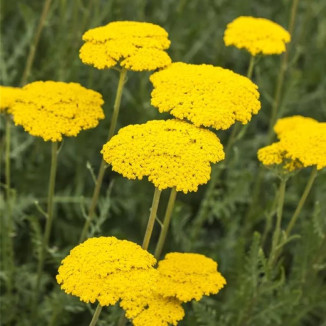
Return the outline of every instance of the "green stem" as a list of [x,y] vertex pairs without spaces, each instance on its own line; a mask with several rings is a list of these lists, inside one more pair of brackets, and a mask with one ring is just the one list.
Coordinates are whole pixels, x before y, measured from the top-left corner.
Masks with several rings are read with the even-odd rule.
[[[101,187],[105,171],[106,162],[102,159],[95,186],[93,193],[89,210],[88,215],[83,228],[80,238],[80,242],[82,242],[86,239],[89,228],[95,214],[95,210],[97,205]],[[115,100],[113,113],[109,129],[109,132],[107,142],[111,139],[114,134],[116,127],[118,117],[119,113],[122,94],[124,85],[126,81],[126,77],[127,69],[121,68],[118,86]]]
[[7,217],[4,219],[6,220],[4,224],[6,231],[3,239],[5,248],[3,255],[6,262],[5,266],[8,273],[8,277],[7,288],[9,294],[11,294],[13,288],[14,262],[14,258],[13,233],[13,221],[12,208],[11,183],[11,167],[10,162],[11,140],[11,125],[10,116],[6,114],[5,144],[5,173],[6,189],[7,211]]
[[251,79],[252,78],[253,70],[255,62],[255,56],[251,55],[249,64],[247,74],[247,78]]
[[150,210],[150,214],[144,238],[142,246],[143,249],[148,250],[148,248],[152,233],[156,217],[157,213],[158,206],[160,198],[161,192],[162,191],[155,187],[154,195],[153,197],[152,206]]
[[276,216],[276,222],[272,241],[272,245],[271,252],[269,260],[269,265],[272,266],[275,260],[276,255],[277,251],[277,247],[279,243],[280,233],[281,235],[281,224],[283,212],[284,201],[287,178],[286,177],[282,177],[278,194],[278,202]]
[[38,263],[37,274],[37,278],[35,294],[35,305],[37,305],[40,289],[41,280],[43,272],[44,264],[50,236],[54,215],[54,200],[55,182],[57,166],[58,142],[52,142],[51,153],[51,164],[49,184],[48,195],[47,213],[47,217],[43,239],[40,254],[40,258]]
[[118,322],[118,326],[125,326],[128,320],[127,319],[125,316],[125,313],[122,313],[120,317]]
[[297,220],[300,213],[309,194],[315,179],[317,175],[317,168],[315,165],[312,170],[309,178],[303,193],[298,204],[294,213],[287,227],[286,231],[286,235],[289,236]]
[[[283,55],[278,75],[274,98],[270,120],[268,132],[268,143],[270,143],[273,137],[273,128],[276,121],[281,98],[283,85],[284,83],[285,73],[287,69],[288,64],[289,56],[290,45],[288,45],[284,54]],[[290,17],[289,22],[289,32],[292,38],[293,33],[298,4],[298,0],[293,0],[292,4]]]
[[99,303],[95,311],[92,319],[89,325],[90,326],[95,326],[97,322],[102,309],[102,307]]
[[40,19],[34,38],[30,46],[28,57],[26,63],[21,82],[21,84],[23,87],[26,83],[28,79],[34,60],[36,49],[38,45],[41,34],[42,31],[49,11],[52,0],[45,0],[43,7],[42,13]]
[[155,253],[154,255],[157,260],[160,258],[162,251],[166,238],[170,223],[173,210],[175,202],[177,192],[175,187],[174,186],[171,190],[171,191],[164,219],[158,242],[156,246]]

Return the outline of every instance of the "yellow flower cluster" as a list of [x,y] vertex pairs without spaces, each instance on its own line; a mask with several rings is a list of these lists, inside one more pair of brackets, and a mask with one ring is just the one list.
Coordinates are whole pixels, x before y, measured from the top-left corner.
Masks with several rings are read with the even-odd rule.
[[104,118],[104,114],[102,108],[103,100],[101,94],[92,90],[87,89],[76,83],[69,83],[50,81],[37,81],[24,86],[19,97],[12,108],[13,117],[16,125],[22,125],[27,132],[34,136],[40,136],[46,141],[61,141],[63,135],[68,136],[75,136],[83,129],[89,129],[97,126],[99,120]]
[[194,299],[198,301],[205,295],[216,294],[226,283],[225,279],[217,270],[217,263],[211,259],[199,254],[191,253],[170,253],[166,255],[165,259],[159,262],[158,270],[160,275],[159,277],[160,281],[157,285],[157,290],[163,297],[174,297],[183,302],[186,302]]
[[214,163],[224,159],[223,147],[215,134],[209,130],[198,128],[184,121],[174,120],[155,120],[139,125],[131,125],[121,129],[118,134],[111,139],[108,143],[103,146],[102,153],[105,161],[112,165],[113,170],[130,179],[142,179],[145,175],[160,190],[175,187],[177,191],[182,191],[186,193],[189,191],[197,191],[198,185],[207,183],[210,178],[211,167],[210,162]]
[[83,63],[92,65],[99,69],[111,68],[117,64],[129,70],[137,71],[148,70],[154,70],[158,68],[163,68],[171,63],[171,59],[164,50],[168,48],[170,44],[168,37],[168,33],[161,27],[157,25],[149,23],[129,21],[120,21],[110,23],[106,25],[89,30],[82,36],[85,43],[80,50],[80,57]]
[[227,129],[238,120],[243,124],[249,123],[253,114],[257,114],[261,106],[259,99],[258,87],[249,79],[245,77],[235,73],[230,70],[203,64],[201,65],[195,65],[178,62],[172,64],[167,68],[153,74],[150,79],[153,84],[154,88],[151,94],[151,104],[159,109],[160,112],[169,112],[178,119],[187,119],[197,126],[212,127],[216,129]]
[[290,42],[291,37],[288,31],[279,25],[267,19],[247,16],[240,16],[227,25],[224,35],[224,41],[226,46],[230,46],[232,45],[240,49],[245,49],[250,52],[253,56],[260,54],[267,55],[280,54],[286,51],[286,43]]
[[282,164],[284,168],[290,171],[304,167],[317,165],[317,169],[323,169],[326,165],[326,123],[322,123],[310,118],[299,116],[294,116],[281,119],[275,125],[274,129],[280,141],[263,148],[258,151],[258,159],[265,165]]
[[102,306],[113,305],[118,302],[135,326],[161,326],[176,325],[184,316],[184,311],[181,304],[194,298],[198,300],[204,295],[215,294],[227,283],[221,274],[217,272],[217,265],[214,261],[199,254],[170,253],[160,263],[157,269],[153,267],[156,262],[155,258],[149,253],[136,244],[125,240],[119,240],[114,237],[100,237],[89,239],[74,248],[67,257],[63,259],[62,263],[58,270],[57,281],[65,292],[79,297],[81,301],[93,303],[97,300]]
[[2,86],[0,84],[0,112],[11,113],[11,111],[12,107],[17,99],[20,95],[22,91],[21,88],[14,87]]

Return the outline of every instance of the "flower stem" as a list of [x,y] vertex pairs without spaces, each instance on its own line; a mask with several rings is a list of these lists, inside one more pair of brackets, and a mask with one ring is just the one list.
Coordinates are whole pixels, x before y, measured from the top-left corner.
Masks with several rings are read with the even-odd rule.
[[287,227],[286,231],[286,235],[289,236],[297,220],[300,213],[309,194],[315,179],[317,175],[317,168],[315,165],[312,170],[309,178],[303,193],[298,204],[294,213]]
[[[286,70],[288,65],[290,45],[287,45],[285,53],[283,55],[278,75],[274,98],[270,120],[268,132],[268,143],[270,143],[273,137],[273,127],[276,121],[281,97],[284,80]],[[291,12],[289,21],[289,25],[288,29],[292,38],[293,33],[298,4],[298,0],[293,0],[292,3]]]
[[150,214],[144,238],[142,246],[143,249],[148,250],[148,248],[152,233],[156,217],[157,211],[161,193],[161,192],[162,191],[155,187],[154,195],[153,197],[152,206],[150,210]]
[[58,142],[52,142],[51,153],[51,163],[49,184],[48,195],[47,212],[47,216],[45,228],[40,255],[37,271],[37,278],[34,303],[36,308],[40,290],[41,279],[42,277],[47,248],[48,248],[49,240],[53,221],[54,215],[53,213],[54,209],[54,198],[55,182],[57,166]]
[[253,70],[255,62],[255,56],[251,55],[249,64],[247,74],[247,78],[251,79],[252,78]]
[[[82,242],[86,239],[89,228],[95,214],[95,210],[97,205],[101,187],[105,171],[106,162],[102,159],[96,182],[91,201],[87,218],[84,225],[79,241]],[[109,132],[107,142],[111,139],[114,134],[116,127],[118,117],[119,113],[122,94],[124,85],[126,80],[126,76],[127,70],[121,67],[118,86],[115,100],[113,113],[109,129]]]
[[13,233],[13,222],[12,209],[13,205],[12,201],[11,178],[10,152],[11,148],[11,125],[10,116],[6,114],[5,139],[5,174],[6,190],[7,212],[5,219],[5,223],[3,225],[6,230],[3,238],[4,246],[3,256],[6,263],[4,264],[8,274],[7,289],[8,293],[11,294],[13,289],[13,281],[15,265],[14,262],[14,258]]
[[98,304],[93,316],[93,317],[89,325],[90,326],[95,326],[96,324],[102,309],[102,306],[99,304]]
[[283,212],[284,201],[287,178],[282,176],[280,186],[278,193],[278,200],[276,216],[276,221],[272,242],[272,246],[269,261],[269,265],[272,266],[275,261],[276,256],[277,252],[277,244],[278,246],[281,230],[281,224]]
[[166,238],[170,223],[173,210],[175,202],[177,192],[175,187],[174,186],[171,190],[171,191],[164,219],[163,224],[163,226],[161,230],[158,242],[156,246],[155,253],[154,255],[157,260],[160,258],[162,251]]
[[52,0],[45,0],[44,3],[42,12],[38,26],[32,43],[31,43],[28,56],[24,70],[21,82],[21,85],[24,86],[27,82],[34,60],[36,49],[38,45],[41,34],[42,31],[49,11]]

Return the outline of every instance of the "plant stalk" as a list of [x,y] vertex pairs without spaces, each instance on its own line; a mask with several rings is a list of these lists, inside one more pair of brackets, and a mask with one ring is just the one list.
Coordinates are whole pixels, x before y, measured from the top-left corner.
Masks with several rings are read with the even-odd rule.
[[171,191],[164,219],[158,242],[156,246],[155,252],[154,255],[157,260],[160,258],[162,251],[166,238],[170,223],[173,210],[177,193],[176,189],[174,186],[171,190]]
[[272,241],[272,245],[271,252],[269,260],[269,265],[272,266],[275,261],[276,256],[277,252],[277,247],[279,243],[279,240],[281,232],[281,224],[283,212],[284,201],[287,178],[282,176],[280,186],[278,193],[278,201],[276,215],[276,222]]
[[52,0],[45,0],[44,3],[42,12],[38,26],[32,42],[30,46],[28,57],[26,63],[23,74],[21,82],[21,86],[24,86],[27,82],[34,61],[36,49],[38,45],[41,34],[49,11]]
[[317,166],[314,166],[312,170],[309,178],[303,193],[298,204],[294,213],[287,227],[286,231],[286,235],[289,236],[297,220],[300,213],[309,194],[315,179],[317,175]]
[[48,194],[47,215],[45,230],[42,243],[38,265],[37,272],[37,278],[34,303],[36,308],[40,290],[41,279],[42,277],[45,259],[48,246],[54,215],[54,203],[55,181],[57,168],[58,142],[52,142],[51,153],[51,164],[50,173]]
[[148,250],[148,248],[152,233],[156,217],[157,213],[158,206],[160,198],[161,192],[162,191],[157,188],[155,186],[155,189],[152,204],[150,211],[150,215],[149,217],[147,226],[143,242],[142,247],[143,249]]
[[[83,242],[86,238],[89,230],[90,225],[94,217],[97,204],[104,176],[106,163],[103,158],[102,158],[97,178],[90,205],[88,215],[83,228],[80,238],[79,242]],[[107,142],[111,139],[114,134],[116,127],[118,117],[119,113],[122,94],[124,85],[126,80],[126,76],[127,70],[123,68],[121,68],[118,86],[115,100],[113,113],[109,129],[109,132]]]
[[95,326],[97,322],[102,309],[102,306],[99,304],[98,304],[93,316],[93,317],[89,325],[90,326]]

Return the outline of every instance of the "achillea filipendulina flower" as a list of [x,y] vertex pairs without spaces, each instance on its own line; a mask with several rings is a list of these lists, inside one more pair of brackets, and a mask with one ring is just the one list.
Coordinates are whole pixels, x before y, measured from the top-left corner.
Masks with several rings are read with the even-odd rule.
[[168,48],[170,44],[168,37],[168,33],[161,27],[157,25],[149,23],[129,21],[112,22],[106,25],[89,30],[83,34],[83,39],[86,43],[80,48],[80,57],[83,63],[91,65],[99,69],[111,68],[118,64],[123,67],[129,70],[139,71],[146,70],[153,70],[167,66],[171,63],[171,59],[164,50]]
[[177,191],[182,191],[186,193],[189,191],[197,191],[198,185],[207,183],[210,178],[211,167],[209,163],[214,163],[224,159],[223,147],[215,134],[209,130],[198,128],[186,122],[174,119],[165,121],[164,120],[152,121],[139,125],[131,125],[119,130],[118,134],[111,139],[108,143],[103,146],[102,153],[105,161],[112,165],[113,170],[130,179],[141,179],[145,176],[160,190],[175,187]]
[[280,54],[286,51],[286,43],[290,42],[291,37],[288,31],[287,31],[281,26],[274,22],[264,18],[258,18],[247,16],[240,16],[227,25],[224,35],[224,41],[226,46],[230,46],[232,45],[240,49],[245,49],[250,52],[253,56],[260,54],[267,55]]
[[72,249],[69,255],[63,260],[56,277],[57,281],[66,293],[79,297],[81,301],[93,303],[97,301],[103,306],[113,305],[118,302],[125,311],[127,318],[132,319],[134,326],[147,326],[158,325],[167,326],[171,324],[175,325],[184,317],[184,311],[179,300],[172,298],[165,298],[155,292],[159,274],[154,267],[156,260],[152,255],[135,243],[113,237],[100,237],[89,239]]
[[57,281],[65,292],[79,297],[81,301],[94,303],[97,300],[102,306],[113,305],[125,296],[133,296],[134,291],[137,290],[138,295],[142,296],[142,291],[147,291],[155,281],[156,273],[152,266],[156,263],[155,258],[137,244],[124,240],[119,240],[114,237],[100,237],[98,238],[91,238],[74,248],[67,257],[63,259],[62,264],[59,268],[57,277]]
[[13,118],[16,125],[22,125],[25,130],[34,136],[40,136],[46,141],[50,140],[54,142],[62,140],[62,136],[75,136],[82,130],[93,128],[97,126],[100,119],[104,119],[104,114],[101,107],[104,102],[100,93],[94,91],[83,87],[77,83],[69,83],[50,81],[38,81],[28,84],[22,88],[21,96],[17,100],[12,108]]
[[273,144],[263,148],[258,151],[258,158],[265,165],[283,164],[285,168],[291,171],[299,168],[311,166],[316,166],[318,170],[324,168],[326,165],[326,123],[321,123],[311,118],[299,116],[295,116],[279,119],[274,128],[280,140],[279,142]]
[[0,84],[0,112],[11,113],[12,106],[13,106],[17,98],[21,93],[22,92],[21,88],[15,87],[1,86]]
[[154,88],[151,94],[151,104],[161,112],[169,112],[178,119],[187,119],[197,126],[212,127],[216,129],[227,129],[238,120],[243,124],[249,123],[253,114],[257,114],[260,109],[259,93],[255,84],[248,78],[235,73],[230,70],[210,65],[195,65],[178,62],[172,64],[165,69],[153,74],[150,79],[153,84]]
[[274,127],[274,130],[279,139],[281,139],[283,135],[290,131],[292,131],[298,128],[306,126],[310,126],[313,128],[314,124],[315,125],[320,123],[314,119],[307,117],[296,115],[298,116],[294,116],[282,118],[277,121]]
[[211,259],[199,254],[189,253],[170,253],[165,256],[165,259],[159,262],[158,271],[160,275],[158,284],[157,285],[157,290],[163,297],[174,297],[185,303],[193,299],[199,301],[203,295],[217,294],[226,283],[225,279],[217,270],[217,263]]
[[296,160],[292,160],[288,157],[285,144],[282,142],[277,142],[270,145],[264,147],[258,150],[258,153],[257,153],[259,161],[261,161],[264,165],[269,166],[278,165],[282,165],[285,170],[292,171],[302,168],[302,163],[299,162],[301,161]]

